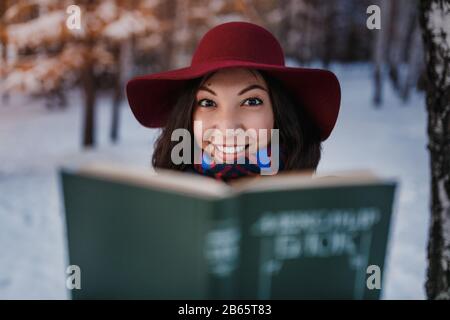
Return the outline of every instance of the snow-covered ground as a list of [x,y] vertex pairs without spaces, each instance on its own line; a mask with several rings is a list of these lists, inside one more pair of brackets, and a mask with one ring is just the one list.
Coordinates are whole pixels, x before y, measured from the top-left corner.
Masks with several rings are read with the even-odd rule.
[[[149,166],[153,139],[158,131],[142,128],[133,117],[125,101],[121,113],[121,141],[116,145],[110,144],[108,140],[110,113],[110,102],[108,98],[100,98],[97,113],[97,149],[84,151],[80,147],[82,111],[80,94],[74,90],[69,97],[70,105],[65,110],[47,110],[42,101],[20,96],[13,97],[8,105],[1,105],[0,110],[0,298],[31,298],[64,299],[69,296],[65,288],[65,270],[67,259],[63,206],[61,200],[57,170],[62,164],[80,160],[101,159],[141,166]],[[428,228],[429,178],[426,145],[426,117],[423,95],[415,93],[408,104],[403,105],[386,83],[384,93],[384,104],[378,111],[371,105],[372,89],[369,65],[333,65],[342,87],[342,105],[337,125],[332,135],[324,144],[322,160],[317,173],[324,173],[336,170],[369,168],[382,176],[397,178],[400,184],[396,199],[390,247],[384,281],[384,299],[424,299],[424,285],[426,265],[426,240]]]
[[396,178],[399,183],[394,208],[391,231],[390,244],[385,271],[384,288],[384,299],[418,299],[425,298],[424,286],[426,270],[426,249],[429,221],[429,158],[427,150],[425,97],[423,93],[414,93],[407,104],[403,104],[386,82],[384,86],[384,105],[379,109],[375,109],[371,104],[373,86],[370,77],[370,66],[354,65],[350,67],[336,66],[333,70],[341,81],[342,93],[342,103],[338,122],[331,136],[324,144],[323,158],[317,172],[323,171],[347,169],[368,168],[382,176]]

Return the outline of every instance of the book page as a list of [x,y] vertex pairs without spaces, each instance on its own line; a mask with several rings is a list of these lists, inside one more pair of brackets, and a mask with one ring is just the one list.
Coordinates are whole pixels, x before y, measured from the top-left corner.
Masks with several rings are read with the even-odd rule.
[[371,170],[357,170],[339,171],[322,174],[316,174],[308,169],[304,171],[297,171],[281,172],[273,176],[260,176],[245,178],[232,184],[234,192],[255,192],[269,190],[276,190],[318,187],[345,185],[352,185],[376,183],[380,182],[381,178],[377,177]]
[[139,168],[103,162],[94,162],[79,166],[76,170],[81,173],[129,183],[161,189],[165,189],[190,195],[197,196],[217,198],[225,198],[237,193],[246,192],[255,192],[273,190],[285,190],[302,188],[321,187],[343,185],[352,185],[378,183],[381,179],[369,170],[354,170],[340,171],[318,174],[311,171],[297,171],[281,172],[272,176],[257,176],[240,178],[227,184],[223,182],[215,180],[211,178],[192,173],[179,172],[174,170],[163,169],[159,169],[155,171],[145,170]]
[[231,189],[227,184],[205,177],[191,173],[178,172],[174,170],[158,169],[154,171],[146,170],[139,168],[122,165],[100,162],[102,163],[92,162],[94,163],[85,164],[75,169],[78,173],[105,178],[111,180],[124,182],[136,185],[161,189],[165,189],[190,195],[195,196],[218,198],[223,198],[231,195]]

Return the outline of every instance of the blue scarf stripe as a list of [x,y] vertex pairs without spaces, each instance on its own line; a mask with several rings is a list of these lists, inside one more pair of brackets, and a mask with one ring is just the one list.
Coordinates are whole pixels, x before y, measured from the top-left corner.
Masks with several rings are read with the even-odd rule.
[[[250,162],[247,156],[245,159],[245,163],[241,164],[229,164],[225,163],[221,164],[214,163],[207,153],[203,152],[201,164],[194,164],[191,168],[194,172],[220,180],[227,181],[236,178],[247,176],[253,176],[261,173],[261,168],[270,168],[270,157],[268,153],[267,147],[258,151],[257,156],[257,164],[251,163]],[[284,170],[285,154],[280,147],[280,156],[279,171]]]

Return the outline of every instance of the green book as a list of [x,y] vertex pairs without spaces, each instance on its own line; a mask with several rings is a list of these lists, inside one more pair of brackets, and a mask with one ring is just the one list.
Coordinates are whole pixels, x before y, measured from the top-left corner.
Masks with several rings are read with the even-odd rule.
[[156,174],[149,171],[114,165],[92,164],[83,166],[60,169],[65,208],[70,264],[80,267],[80,289],[71,290],[73,299],[370,299],[379,299],[383,289],[382,282],[396,182],[391,179],[382,179],[367,171],[346,172],[320,177],[303,172],[280,173],[274,176],[259,176],[255,178],[240,178],[236,183],[228,184],[195,174],[161,170]]

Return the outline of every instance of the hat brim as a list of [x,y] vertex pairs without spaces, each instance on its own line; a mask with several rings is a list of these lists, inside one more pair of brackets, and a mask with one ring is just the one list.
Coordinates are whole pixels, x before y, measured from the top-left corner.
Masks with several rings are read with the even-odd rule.
[[341,94],[339,82],[336,76],[331,71],[311,68],[289,67],[256,63],[238,60],[212,61],[183,68],[136,77],[128,81],[126,88],[127,97],[134,116],[143,126],[151,128],[159,128],[165,125],[176,98],[176,94],[187,80],[197,78],[214,71],[225,68],[240,67],[263,70],[280,80],[297,101],[305,110],[317,126],[320,132],[321,140],[327,139],[334,127],[339,113]]

